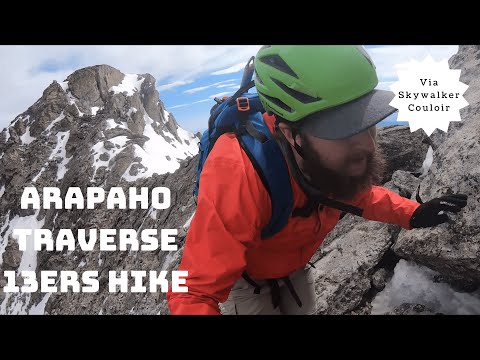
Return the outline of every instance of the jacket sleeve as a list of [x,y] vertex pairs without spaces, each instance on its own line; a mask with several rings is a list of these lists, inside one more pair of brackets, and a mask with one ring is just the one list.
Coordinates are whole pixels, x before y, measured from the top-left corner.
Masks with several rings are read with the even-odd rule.
[[417,202],[401,196],[394,192],[386,188],[378,186],[372,186],[370,189],[360,194],[353,200],[352,204],[363,209],[363,217],[366,219],[388,223],[396,224],[408,230],[412,229],[410,221],[413,212],[421,205]]
[[[265,205],[265,209],[259,209],[257,204],[270,204],[261,199],[268,193],[262,191],[259,179],[249,166],[252,163],[241,161],[244,156],[237,143],[237,157],[230,153],[226,156],[215,156],[214,152],[221,141],[220,137],[205,164],[200,179],[200,188],[196,211],[189,228],[179,269],[189,271],[185,281],[189,291],[185,293],[166,293],[170,314],[220,314],[218,303],[225,302],[233,285],[240,277],[246,266],[246,253],[249,248],[259,245],[261,225],[268,215],[269,207]],[[228,150],[224,148],[221,153],[225,154]]]

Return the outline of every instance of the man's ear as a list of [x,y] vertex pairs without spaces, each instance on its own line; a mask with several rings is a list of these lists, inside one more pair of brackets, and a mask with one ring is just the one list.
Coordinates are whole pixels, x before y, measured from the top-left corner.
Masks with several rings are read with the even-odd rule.
[[289,143],[293,146],[294,146],[294,140],[291,128],[286,124],[284,122],[280,122],[278,125],[279,130],[280,130]]

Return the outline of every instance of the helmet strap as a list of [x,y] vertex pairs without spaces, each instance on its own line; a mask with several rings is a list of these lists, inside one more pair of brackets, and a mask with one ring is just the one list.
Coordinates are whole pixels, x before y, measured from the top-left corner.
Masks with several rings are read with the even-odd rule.
[[[294,141],[294,147],[299,156],[303,159],[304,159],[304,152],[300,145],[296,142],[296,136],[300,133],[300,129],[294,125],[290,124],[291,134],[292,132],[292,137]],[[280,128],[279,130],[279,125],[281,121],[279,117],[275,114],[275,131],[281,132]]]
[[299,156],[303,159],[305,158],[303,149],[301,147],[296,141],[296,137],[299,133],[299,131],[297,128],[293,127],[291,129],[294,142],[294,147]]

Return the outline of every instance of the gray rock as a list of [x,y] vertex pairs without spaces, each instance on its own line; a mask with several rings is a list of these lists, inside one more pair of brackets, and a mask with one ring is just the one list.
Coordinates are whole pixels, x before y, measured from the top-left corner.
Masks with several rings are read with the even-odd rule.
[[104,106],[110,87],[119,85],[125,76],[118,70],[106,65],[99,65],[78,70],[67,77],[69,89],[74,97],[78,99],[78,105],[81,111],[88,114],[91,108],[95,106],[100,107]]
[[390,247],[398,231],[398,226],[369,221],[362,219],[349,220],[350,214],[340,221],[335,230],[338,235],[328,234],[335,238],[325,246],[321,248],[322,255],[315,265],[314,273],[317,296],[317,314],[346,314],[361,305],[364,297],[371,288],[371,276],[376,266]]
[[[459,47],[459,52],[450,58],[449,63],[451,69],[461,69],[460,81],[468,85],[469,86],[463,95],[469,104],[470,105],[460,110],[462,121],[461,123],[450,122],[450,126],[459,127],[468,122],[474,120],[473,116],[479,112],[480,108],[480,103],[478,100],[480,97],[480,68],[479,45],[463,45]],[[449,136],[454,133],[450,127],[448,132]]]
[[3,259],[3,265],[2,263],[3,270],[16,270],[19,266],[21,262],[23,253],[19,250],[19,246],[17,240],[10,236],[6,247],[2,257]]
[[108,161],[110,159],[110,155],[107,153],[102,153],[99,157],[100,160],[104,161]]
[[103,145],[105,149],[110,150],[114,148],[115,148],[115,146],[112,142],[108,141],[105,141]]
[[133,134],[138,135],[142,135],[144,131],[145,127],[145,123],[141,112],[137,111],[132,116],[128,118],[127,123],[128,128]]
[[143,99],[145,110],[149,117],[156,122],[165,122],[169,119],[164,119],[164,114],[163,110],[164,108],[163,104],[159,98],[159,94],[155,86],[155,79],[149,74],[144,74],[142,75],[145,79],[142,84],[141,88],[143,96]]
[[[470,285],[480,283],[480,199],[477,195],[480,189],[480,164],[478,160],[480,153],[480,144],[477,140],[480,136],[480,124],[478,111],[470,110],[464,114],[462,127],[450,134],[435,154],[432,165],[428,174],[421,182],[419,194],[423,202],[427,201],[436,197],[451,193],[460,193],[469,195],[467,206],[459,213],[450,215],[452,222],[439,225],[435,227],[402,232],[399,236],[394,248],[398,255],[427,266],[447,277]],[[461,47],[459,53],[452,63],[457,64],[461,58],[464,64],[477,64],[479,59],[473,59],[472,51],[476,50],[479,56],[478,47]],[[480,84],[471,78],[471,87],[467,90],[476,94]],[[478,70],[467,69],[464,79],[469,80],[470,73],[477,74]],[[470,102],[474,105],[480,102],[476,99],[470,98]]]
[[426,137],[424,141],[429,145],[432,146],[433,151],[436,151],[443,143],[446,140],[448,133],[438,129],[435,129],[433,133],[428,137]]
[[393,173],[392,178],[393,185],[398,188],[398,192],[402,197],[410,198],[416,191],[421,180],[410,173],[402,170],[398,170]]
[[392,276],[392,273],[387,271],[385,268],[379,268],[372,276],[372,284],[375,288],[375,289],[379,291],[384,290],[385,286]]
[[426,136],[422,129],[418,130],[412,133],[408,126],[388,126],[378,130],[377,141],[378,146],[385,156],[387,160],[387,168],[382,183],[389,181],[396,170],[403,170],[409,172],[414,172],[421,168],[428,149],[428,144],[422,142]]
[[128,136],[132,133],[127,129],[121,128],[120,127],[116,127],[116,128],[109,129],[104,131],[104,132],[106,139],[110,139],[109,140],[119,136]]
[[135,176],[142,172],[146,170],[146,167],[141,164],[137,163],[133,164],[132,163],[131,169],[130,167],[129,173],[131,176]]

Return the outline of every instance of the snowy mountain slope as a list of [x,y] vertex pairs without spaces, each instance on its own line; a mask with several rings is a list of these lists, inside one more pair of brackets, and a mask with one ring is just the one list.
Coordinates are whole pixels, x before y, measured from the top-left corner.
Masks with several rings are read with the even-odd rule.
[[[63,195],[71,187],[102,187],[107,191],[113,186],[132,187],[147,183],[149,188],[167,181],[168,176],[179,170],[184,162],[188,163],[198,152],[198,138],[178,125],[173,115],[166,110],[155,87],[155,79],[149,74],[124,74],[106,64],[77,70],[61,83],[53,82],[32,106],[13,120],[8,127],[0,131],[0,267],[1,273],[6,270],[43,270],[57,263],[63,255],[50,252],[37,252],[30,248],[23,252],[18,250],[17,240],[12,236],[14,228],[38,229],[42,228],[49,229],[56,235],[61,228],[77,229],[89,223],[92,228],[116,228],[120,222],[131,223],[127,228],[138,228],[138,226],[161,227],[166,223],[175,228],[162,213],[150,211],[146,216],[142,211],[108,211],[102,209],[92,211],[45,209],[36,210],[20,208],[20,199],[25,187],[34,186],[38,189],[45,187],[59,187]],[[0,275],[0,313],[42,313],[51,294],[6,294],[1,291],[7,280]],[[75,265],[72,270],[107,261],[99,253],[82,254],[70,259]],[[172,205],[173,219],[177,217],[174,210],[181,205],[178,223],[183,225],[192,214],[190,199],[186,198],[184,203],[180,198]],[[176,180],[172,188],[185,186],[184,181],[193,182],[185,178]]]

